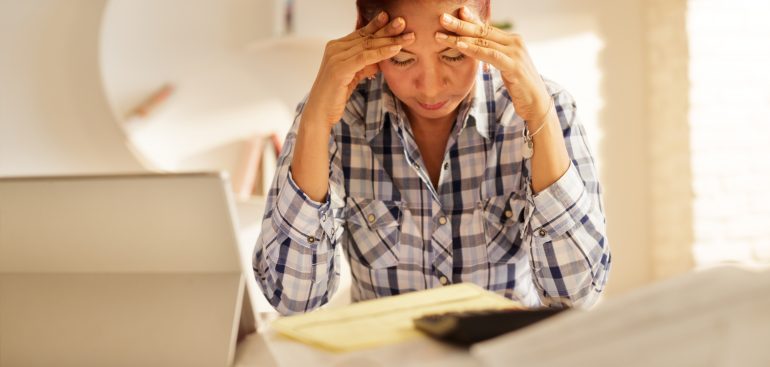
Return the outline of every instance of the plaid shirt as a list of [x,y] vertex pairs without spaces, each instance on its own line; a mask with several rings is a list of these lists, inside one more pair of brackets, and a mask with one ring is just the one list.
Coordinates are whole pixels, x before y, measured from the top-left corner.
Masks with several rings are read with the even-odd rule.
[[344,251],[350,263],[353,280],[351,293],[354,302],[461,282],[471,282],[529,306],[592,305],[605,285],[611,261],[597,175],[572,96],[553,82],[545,81],[554,101],[572,164],[559,180],[535,196],[531,191],[530,161],[522,158],[522,131],[525,124],[515,111],[497,70],[484,72],[480,67],[474,90],[459,107],[458,117],[449,139],[437,189],[432,186],[402,106],[380,76],[362,82],[352,94],[340,123],[336,124],[329,139],[329,193],[325,203],[314,202],[294,183],[289,170],[303,103],[298,107],[294,125],[288,135],[271,189],[253,259],[253,271],[267,299],[282,314],[305,312],[325,304],[339,285],[339,251]]

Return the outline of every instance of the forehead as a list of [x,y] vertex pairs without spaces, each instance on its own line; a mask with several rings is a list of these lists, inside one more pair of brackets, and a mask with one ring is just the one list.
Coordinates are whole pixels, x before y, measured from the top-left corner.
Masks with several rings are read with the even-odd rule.
[[399,16],[405,19],[406,25],[405,33],[414,32],[418,37],[424,33],[428,33],[432,34],[438,31],[446,31],[439,22],[439,17],[444,13],[448,13],[458,17],[459,10],[463,5],[464,1],[439,0],[403,0],[395,3],[390,10],[390,18],[394,19]]

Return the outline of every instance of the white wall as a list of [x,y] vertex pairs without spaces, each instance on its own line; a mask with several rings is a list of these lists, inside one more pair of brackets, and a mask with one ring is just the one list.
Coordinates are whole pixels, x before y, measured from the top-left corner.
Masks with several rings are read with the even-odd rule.
[[103,93],[99,72],[97,40],[104,0],[76,0],[63,2],[55,0],[21,1],[1,0],[0,5],[0,120],[0,176],[60,173],[87,173],[144,170],[124,143],[124,137],[115,123]]

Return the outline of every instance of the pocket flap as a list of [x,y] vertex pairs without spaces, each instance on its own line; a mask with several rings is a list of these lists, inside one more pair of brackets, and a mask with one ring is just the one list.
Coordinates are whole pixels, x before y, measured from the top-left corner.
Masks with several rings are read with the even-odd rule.
[[402,203],[398,201],[385,201],[362,198],[348,198],[347,208],[348,212],[348,222],[356,224],[363,227],[365,226],[372,229],[384,228],[398,226],[400,222],[401,210]]
[[508,226],[520,220],[525,204],[525,199],[519,195],[512,193],[507,195],[502,195],[489,198],[483,203],[483,214],[487,222],[490,223],[501,226]]

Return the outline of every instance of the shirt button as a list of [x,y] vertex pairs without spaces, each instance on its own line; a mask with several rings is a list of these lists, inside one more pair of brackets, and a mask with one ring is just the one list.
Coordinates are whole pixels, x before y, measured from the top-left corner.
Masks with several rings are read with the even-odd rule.
[[507,218],[511,218],[513,215],[512,211],[511,210],[507,210],[505,211],[505,215]]
[[545,229],[541,228],[538,233],[540,237],[541,236],[542,237],[546,236],[547,233]]
[[415,163],[414,168],[419,171],[420,169],[420,165],[418,164],[416,164]]
[[443,285],[447,285],[449,282],[448,278],[445,276],[441,276],[439,279],[440,283]]
[[313,243],[315,242],[315,238],[311,236],[310,235],[307,239],[309,243]]
[[324,221],[328,220],[327,219],[327,214],[325,213],[323,214],[322,215],[321,220]]
[[370,223],[374,223],[376,218],[374,214],[369,214],[367,218],[367,219],[369,222]]
[[446,170],[450,167],[449,166],[448,162],[445,162],[443,167],[445,171]]
[[447,220],[445,216],[441,216],[438,220],[439,224],[443,225],[447,223]]

